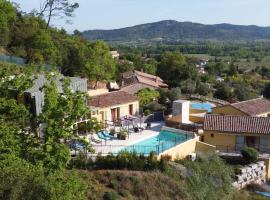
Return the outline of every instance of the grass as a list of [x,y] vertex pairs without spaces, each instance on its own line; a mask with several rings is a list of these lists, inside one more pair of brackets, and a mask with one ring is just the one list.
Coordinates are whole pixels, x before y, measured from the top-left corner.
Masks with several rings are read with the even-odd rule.
[[185,182],[176,180],[163,173],[157,171],[149,172],[128,171],[122,170],[99,170],[97,171],[91,171],[87,173],[87,177],[93,182],[95,186],[90,189],[89,198],[90,200],[99,199],[114,198],[119,199],[147,199],[151,200],[182,199],[187,199],[187,195],[185,192]]

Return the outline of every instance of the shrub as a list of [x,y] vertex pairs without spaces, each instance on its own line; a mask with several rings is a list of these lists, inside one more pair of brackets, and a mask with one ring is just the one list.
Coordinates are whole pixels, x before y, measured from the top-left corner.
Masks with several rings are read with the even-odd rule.
[[146,171],[160,169],[158,170],[165,171],[167,168],[167,158],[162,158],[158,161],[156,154],[152,151],[149,156],[144,156],[143,154],[139,155],[138,156],[136,152],[131,152],[123,151],[118,153],[118,155],[108,154],[110,155],[104,156],[98,155],[94,164],[95,169],[124,169],[131,170]]
[[116,192],[112,191],[113,192],[106,192],[103,197],[104,200],[115,200],[119,199],[119,196]]
[[258,153],[259,154],[257,150],[253,148],[249,147],[246,147],[242,149],[241,152],[242,156],[246,163],[249,163],[247,164],[257,161],[258,157]]
[[125,140],[127,138],[128,134],[129,133],[125,130],[122,130],[117,134],[117,138],[121,140]]

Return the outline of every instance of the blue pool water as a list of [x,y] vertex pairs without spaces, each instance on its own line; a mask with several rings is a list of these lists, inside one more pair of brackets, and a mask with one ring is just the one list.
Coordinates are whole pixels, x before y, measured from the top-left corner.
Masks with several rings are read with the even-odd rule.
[[192,138],[194,136],[187,134],[175,133],[168,131],[163,130],[156,136],[139,142],[124,148],[120,151],[127,151],[131,152],[135,151],[137,153],[148,154],[153,151],[159,154],[175,146],[188,140]]
[[207,102],[203,103],[191,103],[191,107],[195,109],[199,109],[208,110],[208,112],[212,112],[213,105],[211,103]]

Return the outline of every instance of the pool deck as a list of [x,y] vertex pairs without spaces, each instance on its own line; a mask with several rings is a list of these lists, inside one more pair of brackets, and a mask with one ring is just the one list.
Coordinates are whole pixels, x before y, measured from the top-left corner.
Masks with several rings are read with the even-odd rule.
[[99,153],[106,154],[110,153],[111,152],[116,152],[127,146],[137,143],[144,140],[155,136],[158,135],[162,127],[163,125],[164,127],[164,122],[159,122],[161,123],[152,123],[151,125],[151,129],[144,130],[138,133],[131,133],[127,139],[125,140],[120,140],[116,139],[107,141],[102,141],[102,143],[100,144],[92,145],[95,150],[95,154]]

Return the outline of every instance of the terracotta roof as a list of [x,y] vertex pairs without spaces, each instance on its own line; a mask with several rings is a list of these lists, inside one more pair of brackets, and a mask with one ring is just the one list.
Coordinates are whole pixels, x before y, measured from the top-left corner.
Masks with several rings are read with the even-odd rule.
[[270,112],[270,101],[266,99],[262,98],[256,98],[258,99],[254,99],[240,102],[232,104],[230,105],[237,109],[249,115],[250,116],[254,116],[265,113]]
[[219,115],[212,115],[210,114],[205,116],[204,126],[204,130],[207,131],[212,131],[225,132],[238,134],[242,133],[261,134],[270,134],[270,118],[266,117],[259,117],[241,116]]
[[96,107],[101,108],[114,106],[123,104],[131,102],[138,101],[138,98],[135,96],[126,92],[122,91],[115,91],[117,92],[112,92],[101,95],[95,96],[89,99],[88,100],[88,106]]
[[126,72],[122,74],[123,82],[123,87],[137,83],[142,83],[156,88],[163,87],[167,87],[168,85],[164,83],[164,82],[160,77],[149,74],[142,72],[134,70],[135,71]]

